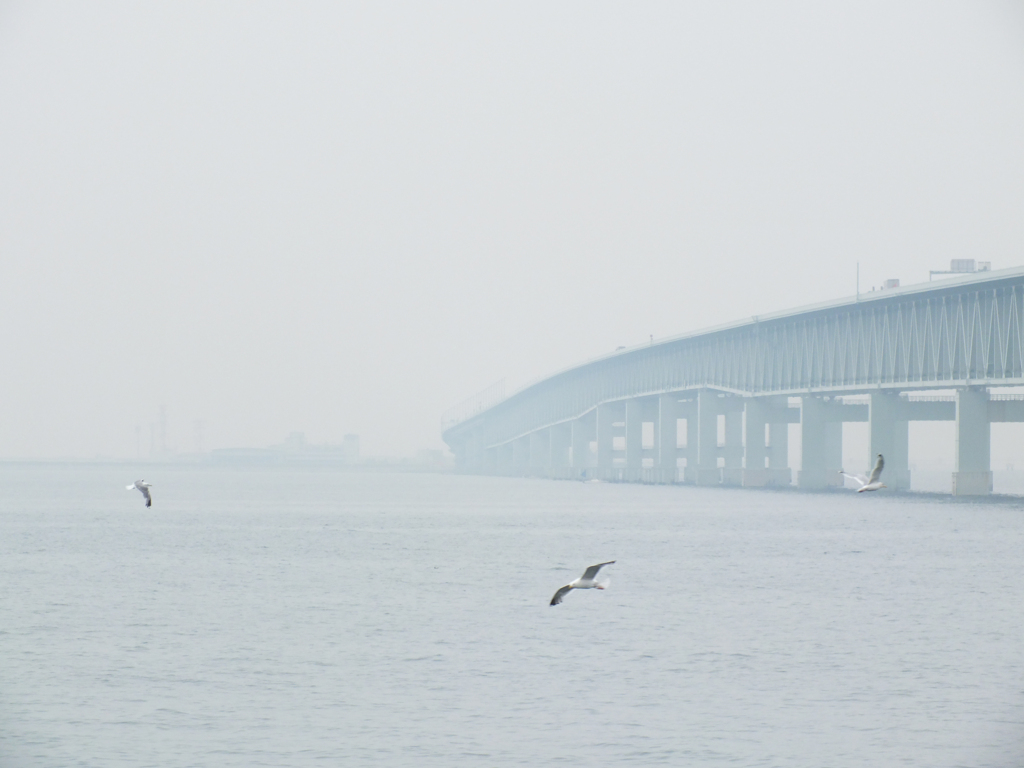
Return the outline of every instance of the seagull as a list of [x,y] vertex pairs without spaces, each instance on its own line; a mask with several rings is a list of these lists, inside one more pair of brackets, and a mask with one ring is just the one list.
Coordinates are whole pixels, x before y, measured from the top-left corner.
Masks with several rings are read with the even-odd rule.
[[880,476],[884,467],[884,459],[882,454],[878,454],[876,463],[869,477],[865,477],[862,475],[854,475],[846,473],[841,470],[839,473],[845,477],[850,478],[858,482],[860,486],[856,492],[875,491],[887,487],[880,482]]
[[151,507],[152,503],[152,500],[150,491],[151,485],[142,480],[138,480],[132,485],[125,486],[127,490],[137,489],[142,493],[146,501],[146,508]]
[[583,576],[560,588],[554,595],[550,603],[552,606],[560,604],[567,593],[573,589],[588,589],[593,588],[604,589],[608,582],[600,583],[596,583],[595,579],[600,569],[606,565],[615,563],[615,561],[608,561],[588,567]]

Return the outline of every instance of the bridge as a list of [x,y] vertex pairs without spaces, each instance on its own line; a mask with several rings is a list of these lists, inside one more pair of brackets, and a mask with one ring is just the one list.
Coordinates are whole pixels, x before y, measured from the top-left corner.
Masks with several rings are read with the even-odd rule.
[[1024,421],[1024,394],[991,394],[990,389],[1024,386],[1024,267],[977,273],[882,291],[748,319],[611,354],[562,371],[510,395],[490,400],[484,396],[450,412],[441,427],[462,472],[666,483],[759,487],[792,484],[788,442],[789,424],[799,424],[802,454],[795,482],[799,488],[818,489],[841,484],[843,422],[867,422],[869,433],[868,467],[878,452],[886,457],[884,480],[889,488],[910,489],[908,424],[912,421],[955,421],[954,495],[985,495],[991,492],[990,423]]

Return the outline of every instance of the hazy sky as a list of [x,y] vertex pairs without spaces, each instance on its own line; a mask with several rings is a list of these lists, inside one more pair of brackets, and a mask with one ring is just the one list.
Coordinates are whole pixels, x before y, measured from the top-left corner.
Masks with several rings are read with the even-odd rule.
[[623,345],[853,293],[857,260],[863,289],[891,277],[915,283],[956,256],[991,260],[996,268],[1024,264],[1024,6],[1020,3],[598,3],[14,3],[0,7],[0,457],[133,456],[137,424],[146,429],[165,405],[171,446],[191,451],[196,420],[204,422],[204,447],[263,446],[302,430],[312,442],[335,442],[357,431],[367,454],[401,454],[439,445],[442,411],[504,376],[511,386]]

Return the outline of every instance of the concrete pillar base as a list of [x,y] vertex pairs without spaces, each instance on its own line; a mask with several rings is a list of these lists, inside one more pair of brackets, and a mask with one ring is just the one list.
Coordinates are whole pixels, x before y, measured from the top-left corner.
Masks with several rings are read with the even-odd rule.
[[742,469],[741,484],[744,487],[764,487],[770,485],[770,474],[771,470],[765,469]]
[[640,476],[639,482],[645,484],[655,484],[660,482],[660,470],[656,468],[643,468],[639,470]]
[[911,480],[911,472],[908,470],[893,470],[890,472],[887,468],[882,474],[881,479],[888,489],[906,491],[910,490]]
[[650,468],[642,468],[640,482],[647,484],[667,484],[676,482],[675,474],[673,470],[656,467]]
[[814,469],[810,470],[800,470],[797,474],[797,486],[802,489],[822,489],[842,486],[842,477],[838,472],[822,469]]
[[739,467],[728,467],[721,470],[722,474],[722,485],[739,486],[743,484],[743,476],[744,470]]
[[719,468],[695,468],[695,483],[700,486],[713,486],[720,485],[721,481],[721,476]]
[[957,496],[974,496],[989,495],[992,491],[992,479],[993,475],[991,471],[961,471],[952,473],[952,495]]

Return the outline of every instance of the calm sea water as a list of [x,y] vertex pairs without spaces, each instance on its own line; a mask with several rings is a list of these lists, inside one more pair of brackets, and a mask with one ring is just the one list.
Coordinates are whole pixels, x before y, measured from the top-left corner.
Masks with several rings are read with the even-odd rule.
[[[156,504],[147,512],[138,493],[124,490],[136,472],[109,466],[0,466],[0,765],[5,766],[529,766],[1019,766],[1024,747],[1024,501],[955,502],[945,497],[725,490],[426,475],[148,467]],[[561,607],[547,606],[553,592],[594,562],[613,559],[610,590],[571,593]]]

